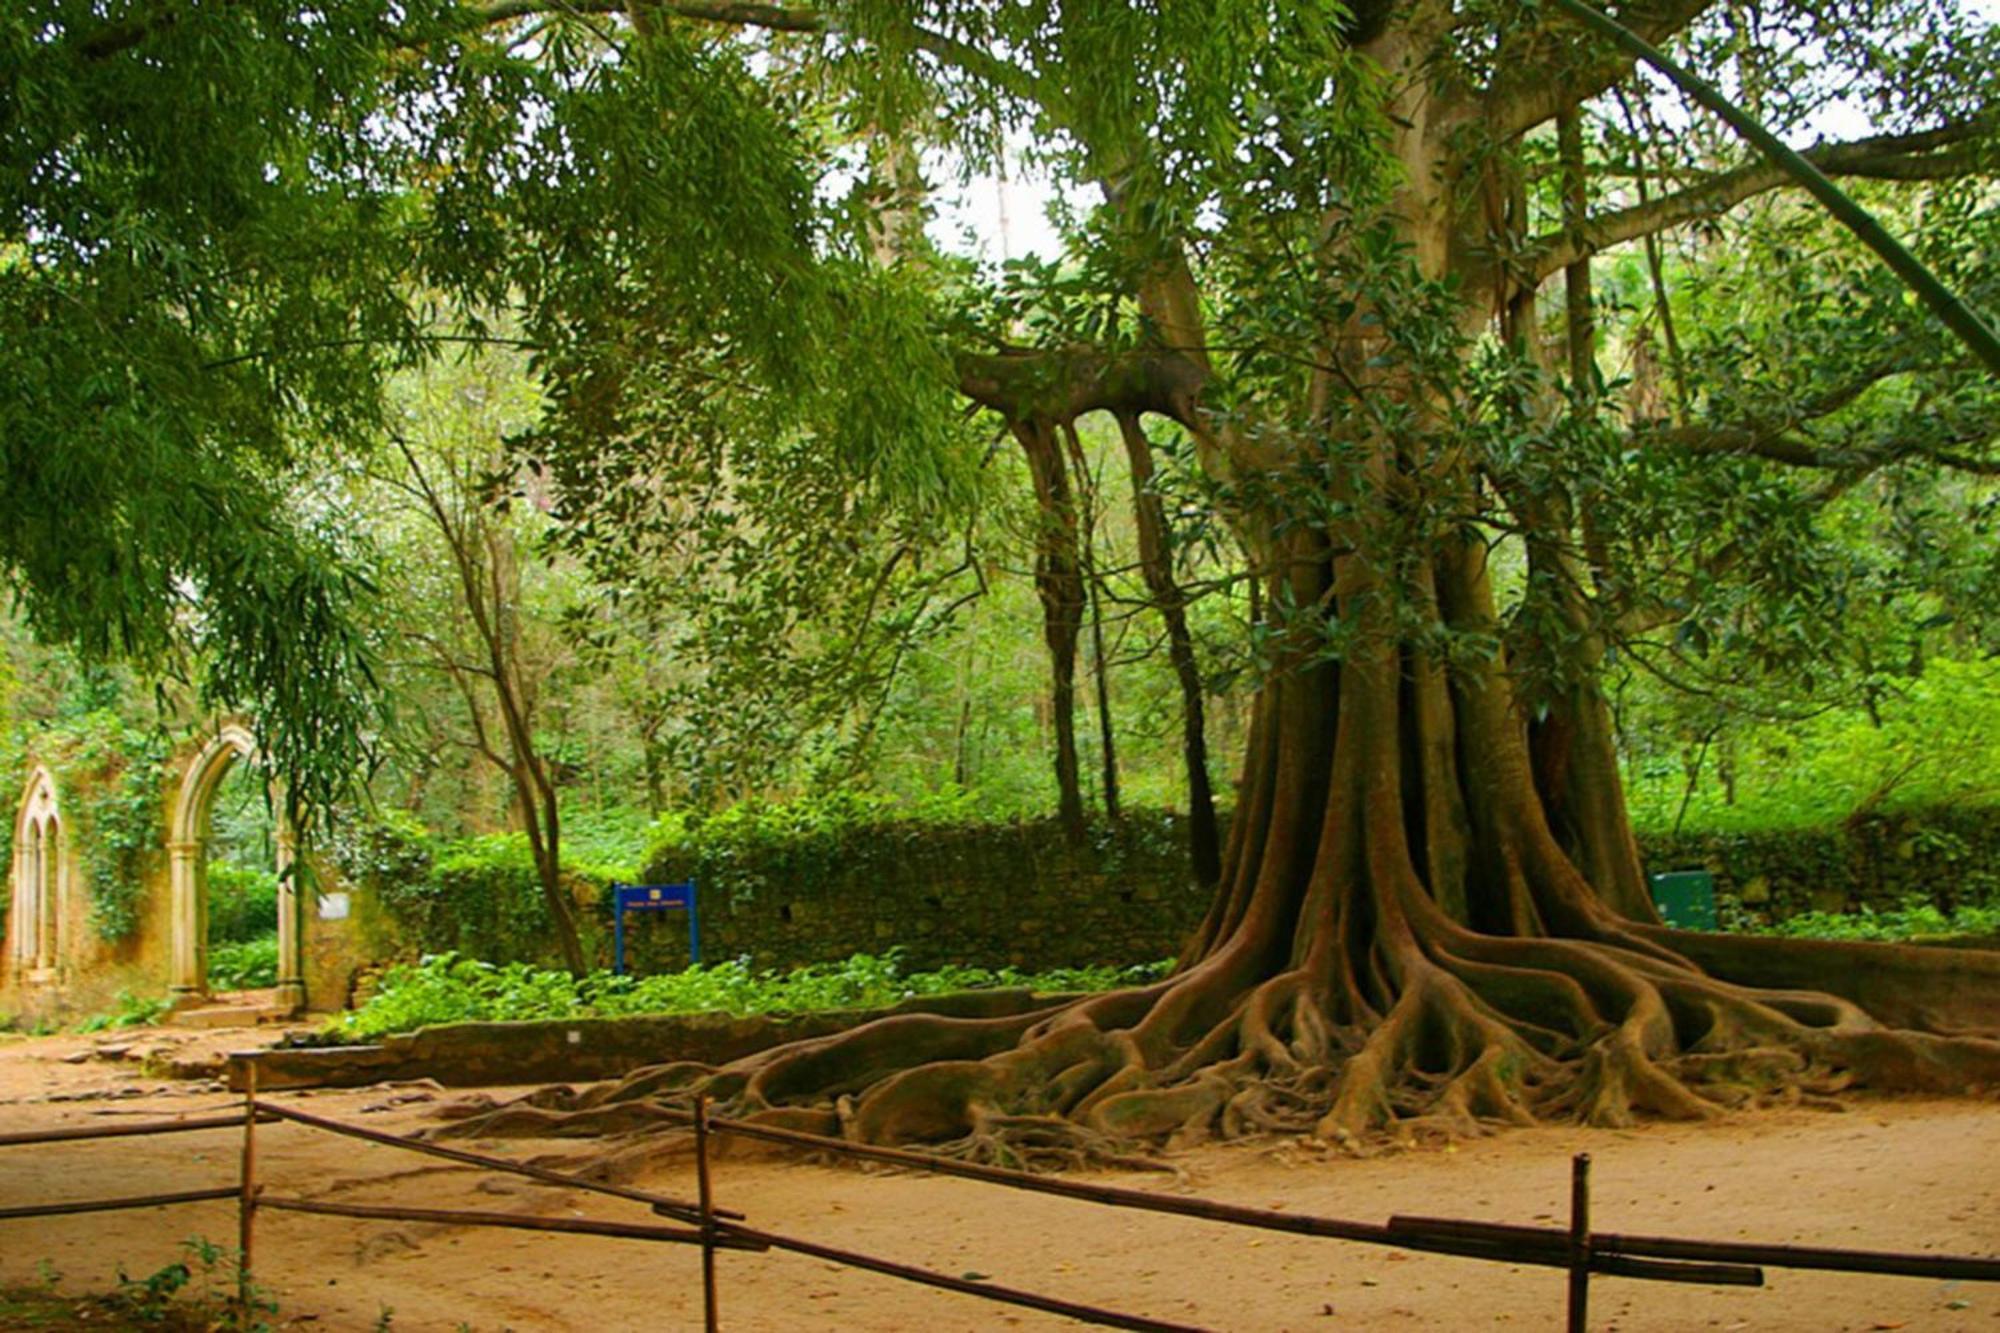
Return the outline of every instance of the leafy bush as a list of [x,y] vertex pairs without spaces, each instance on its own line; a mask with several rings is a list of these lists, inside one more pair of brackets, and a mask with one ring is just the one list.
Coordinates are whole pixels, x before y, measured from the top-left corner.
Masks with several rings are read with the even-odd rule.
[[121,991],[118,996],[118,1008],[112,1013],[94,1015],[77,1024],[75,1031],[82,1033],[92,1033],[105,1030],[155,1024],[171,1010],[172,1002],[165,997],[140,997],[129,991]]
[[[449,841],[438,839],[415,818],[392,810],[372,819],[358,819],[335,837],[334,854],[339,871],[394,922],[398,942],[425,954],[458,954],[541,963],[557,962],[556,947],[536,868],[525,835],[516,833],[482,835]],[[630,874],[565,856],[564,878],[581,903],[595,897],[600,883]],[[587,911],[579,913],[579,925],[587,931],[592,919]]]
[[255,938],[212,946],[209,953],[208,980],[211,988],[225,990],[257,989],[276,985],[278,977],[278,942],[275,932]]
[[[1934,806],[1991,809],[2000,799],[2000,661],[1929,660],[1922,676],[1884,694],[1873,710],[1856,703],[1781,722],[1732,721],[1713,746],[1696,745],[1636,722],[1627,731],[1638,751],[1627,756],[1626,787],[1634,826],[1643,834],[1673,830],[1738,832],[1755,835],[1775,830],[1832,827],[1862,811],[1895,812]],[[1725,741],[1734,780],[1734,801],[1718,775]],[[1697,760],[1698,779],[1690,790],[1685,760]]]
[[1067,968],[1031,974],[1012,968],[953,967],[904,975],[898,949],[882,956],[858,954],[841,963],[812,965],[787,972],[753,972],[742,959],[639,979],[598,972],[579,980],[563,972],[516,963],[500,965],[445,954],[389,969],[369,1002],[335,1020],[328,1030],[343,1040],[365,1039],[442,1023],[722,1011],[739,1015],[885,1007],[911,997],[999,987],[1024,987],[1038,991],[1092,991],[1145,983],[1166,973],[1168,960],[1126,967]]
[[1805,912],[1775,923],[1732,921],[1729,927],[1749,933],[1805,938],[1882,941],[2000,935],[2000,904],[1962,906],[1948,914],[1920,896],[1907,900],[1900,909],[1877,912],[1866,908],[1854,913]]
[[67,844],[78,852],[90,897],[90,922],[99,939],[115,943],[130,938],[139,926],[146,878],[165,842],[159,787],[169,746],[161,731],[124,718],[109,705],[117,692],[101,679],[92,682],[70,712],[67,707],[55,725],[37,735],[34,750],[55,771],[70,820]]
[[[744,803],[708,816],[665,815],[652,825],[642,872],[645,882],[660,883],[696,879],[705,894],[719,894],[730,906],[753,901],[770,887],[840,892],[840,885],[870,885],[881,868],[902,872],[913,853],[937,864],[983,863],[995,856],[1018,856],[1023,828],[1039,821],[999,821],[983,815],[969,793],[952,786],[918,800],[899,800],[871,792],[840,792],[783,803]],[[1186,833],[1182,817],[1165,811],[1132,809],[1121,820],[1093,822],[1088,834],[1091,853],[1102,870],[1111,874],[1131,864],[1155,865],[1184,857]]]
[[274,871],[236,865],[219,861],[209,864],[207,871],[208,901],[208,940],[211,946],[248,942],[275,932],[277,927],[278,876]]

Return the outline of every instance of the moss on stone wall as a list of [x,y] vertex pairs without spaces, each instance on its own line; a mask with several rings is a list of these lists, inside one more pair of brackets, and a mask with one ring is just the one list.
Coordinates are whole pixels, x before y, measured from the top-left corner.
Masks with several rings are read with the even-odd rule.
[[[1083,844],[1068,844],[1055,822],[793,821],[759,815],[676,829],[656,843],[639,878],[647,883],[698,882],[705,956],[711,961],[747,955],[757,967],[780,968],[900,947],[912,970],[957,964],[1041,968],[1142,962],[1175,954],[1206,908],[1208,896],[1186,872],[1183,823],[1177,815],[1143,811],[1091,829]],[[1649,871],[1708,868],[1725,906],[1777,921],[1799,912],[1890,908],[1919,896],[1945,908],[2000,899],[2000,820],[1988,809],[1948,808],[1879,817],[1825,829],[1641,838]],[[376,845],[364,882],[376,958],[453,950],[494,961],[554,962],[527,852],[509,839],[483,839],[432,852]],[[681,967],[687,962],[686,920],[674,912],[628,919],[630,962],[641,973]],[[608,966],[612,929],[608,869],[579,867],[573,879],[593,960]]]
[[[955,963],[1043,968],[1143,962],[1174,954],[1207,907],[1208,895],[1187,873],[1184,823],[1178,815],[1136,811],[1117,823],[1092,826],[1082,844],[1069,844],[1054,820],[999,824],[882,823],[848,828],[834,841],[816,833],[803,848],[779,837],[759,840],[693,839],[656,848],[644,872],[648,883],[697,881],[705,950],[710,959],[748,954],[758,966],[784,966],[901,946],[912,970]],[[634,962],[648,971],[686,961],[685,924],[676,916],[628,924]]]
[[1951,806],[1872,816],[1829,827],[1754,833],[1656,835],[1640,839],[1649,870],[1708,868],[1715,876],[1719,901],[1774,922],[1807,911],[1838,912],[1894,908],[1915,897],[1945,910],[2000,901],[2000,809]]

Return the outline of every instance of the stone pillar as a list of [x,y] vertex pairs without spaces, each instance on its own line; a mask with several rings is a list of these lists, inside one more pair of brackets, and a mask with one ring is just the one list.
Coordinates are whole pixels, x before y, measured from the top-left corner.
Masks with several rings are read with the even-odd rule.
[[42,821],[42,836],[35,840],[40,853],[40,865],[36,865],[36,876],[42,883],[42,966],[53,971],[62,965],[62,836],[53,818]]
[[25,849],[17,842],[13,849],[10,867],[10,905],[5,924],[6,933],[5,946],[8,973],[10,977],[25,969],[24,950],[26,935],[28,906],[23,869]]
[[36,967],[39,953],[40,921],[38,906],[39,888],[34,852],[32,826],[28,826],[16,851],[15,888],[18,904],[19,921],[14,926],[13,946],[16,963],[24,975],[32,973]]
[[30,847],[30,877],[36,904],[35,969],[47,975],[54,968],[56,960],[55,935],[58,906],[53,892],[47,821],[31,822]]
[[170,992],[177,1001],[202,995],[206,989],[206,964],[205,843],[200,840],[170,842],[168,847],[170,862],[171,955]]
[[279,878],[277,896],[278,958],[275,1004],[289,1016],[301,1012],[306,1004],[302,965],[302,925],[295,838],[289,826],[281,821],[277,834],[277,869]]

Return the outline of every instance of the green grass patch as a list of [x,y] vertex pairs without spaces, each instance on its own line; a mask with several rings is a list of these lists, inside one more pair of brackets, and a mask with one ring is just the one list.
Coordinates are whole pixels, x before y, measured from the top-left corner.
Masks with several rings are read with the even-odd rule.
[[721,1011],[737,1015],[802,1013],[821,1010],[887,1007],[910,997],[1019,986],[1043,992],[1097,991],[1144,983],[1166,974],[1169,960],[1123,967],[1062,968],[1030,973],[1013,968],[952,967],[905,973],[899,949],[883,955],[857,954],[841,963],[810,965],[785,972],[755,971],[742,959],[641,978],[620,977],[601,971],[577,980],[563,972],[518,963],[499,965],[444,954],[387,970],[375,994],[363,1005],[336,1018],[326,1031],[342,1040],[368,1039],[451,1022],[529,1020]]

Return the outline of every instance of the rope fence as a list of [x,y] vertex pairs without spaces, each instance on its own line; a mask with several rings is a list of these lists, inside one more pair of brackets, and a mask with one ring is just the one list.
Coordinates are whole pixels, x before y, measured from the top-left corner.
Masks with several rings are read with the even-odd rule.
[[[1075,1181],[872,1145],[713,1115],[704,1097],[678,1118],[692,1134],[698,1190],[693,1201],[362,1127],[258,1097],[255,1057],[236,1057],[244,1070],[242,1111],[147,1122],[0,1133],[0,1148],[234,1128],[243,1135],[237,1183],[178,1192],[0,1207],[0,1221],[236,1199],[239,1207],[239,1303],[251,1304],[257,1215],[263,1209],[306,1215],[531,1230],[699,1247],[704,1328],[719,1330],[717,1252],[790,1252],[984,1300],[1048,1312],[1102,1327],[1177,1333],[1200,1333],[1192,1326],[1099,1307],[938,1271],[748,1226],[742,1213],[717,1206],[711,1168],[711,1142],[722,1134],[1108,1206],[1170,1214],[1231,1225],[1566,1271],[1566,1329],[1586,1330],[1592,1275],[1716,1286],[1762,1286],[1764,1266],[1927,1278],[2000,1282],[2000,1258],[1691,1239],[1594,1231],[1590,1221],[1590,1156],[1581,1153],[1572,1159],[1570,1218],[1566,1226],[1538,1227],[1400,1214],[1381,1224],[1306,1215]],[[259,1177],[257,1126],[279,1122],[640,1204],[676,1225],[343,1202],[267,1193]]]

